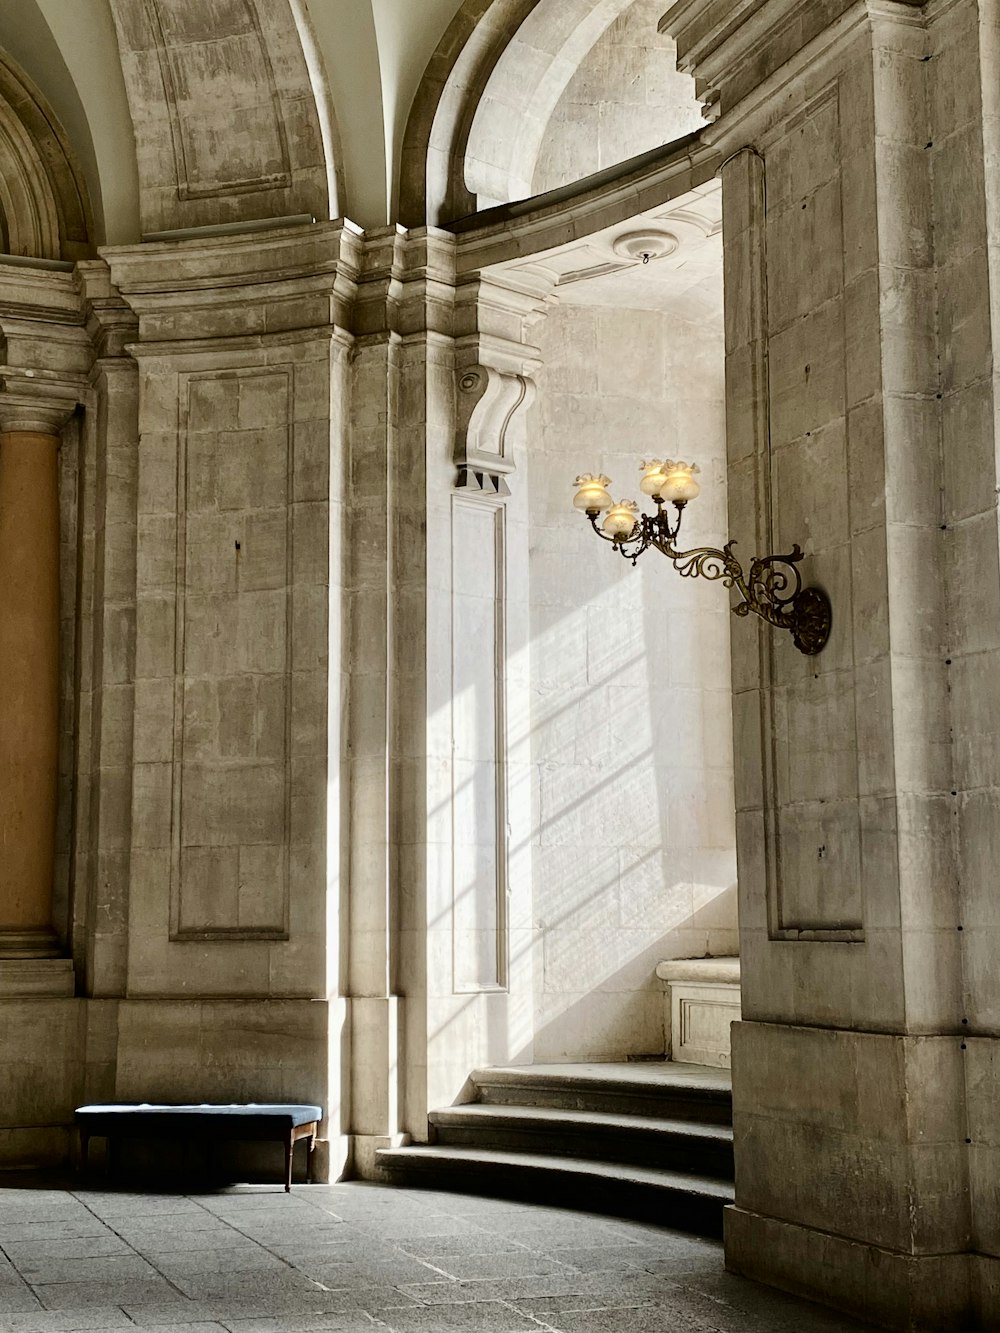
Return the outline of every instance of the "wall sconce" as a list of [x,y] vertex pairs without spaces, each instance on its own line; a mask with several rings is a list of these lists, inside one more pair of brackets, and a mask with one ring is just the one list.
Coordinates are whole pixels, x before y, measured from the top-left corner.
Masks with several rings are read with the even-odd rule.
[[[671,560],[681,577],[702,577],[737,589],[744,600],[731,609],[742,618],[752,613],[774,626],[789,630],[799,651],[809,656],[820,653],[828,641],[832,617],[830,600],[821,589],[803,586],[797,564],[805,557],[797,543],[789,555],[771,555],[754,559],[747,575],[733,553],[734,542],[729,542],[721,549],[706,547],[679,552],[675,546],[686,505],[700,494],[697,465],[672,460],[643,462],[640,490],[656,504],[656,515],[641,514],[636,503],[627,499],[614,504],[608,489],[612,482],[604,475],[583,474],[576,479],[575,507],[585,513],[596,533],[634,564],[652,546]],[[669,502],[677,512],[672,524],[666,506]]]

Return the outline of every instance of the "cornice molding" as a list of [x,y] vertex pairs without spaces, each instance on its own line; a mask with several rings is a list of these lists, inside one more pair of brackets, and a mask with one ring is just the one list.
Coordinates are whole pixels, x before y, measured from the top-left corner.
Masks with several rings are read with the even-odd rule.
[[86,329],[98,359],[127,357],[127,346],[138,336],[138,318],[111,280],[110,268],[102,259],[78,263],[76,272]]
[[31,431],[56,435],[87,394],[88,377],[95,355],[85,324],[76,274],[16,264],[3,265],[0,301],[0,429]]
[[405,338],[428,331],[447,336],[451,332],[455,290],[456,254],[455,238],[449,233],[435,228],[420,228],[409,232],[398,225],[366,232],[364,236],[352,326],[360,339],[391,332]]
[[343,221],[281,228],[261,233],[242,233],[101,249],[114,285],[139,318],[139,338],[142,343],[221,340],[227,335],[264,335],[315,326],[348,326],[361,268],[363,235],[353,224]]
[[468,276],[486,268],[543,253],[572,240],[580,240],[657,209],[713,180],[723,163],[717,146],[707,137],[712,127],[707,127],[694,136],[641,156],[609,173],[602,172],[576,183],[510,206],[494,209],[467,221],[457,231],[459,277]]
[[768,4],[770,0],[677,0],[659,20],[658,32],[672,36],[677,44],[678,64],[681,69],[690,70],[734,35],[749,18]]
[[923,24],[923,0],[677,0],[662,17],[658,29],[676,39],[679,67],[693,74],[705,105],[726,114],[791,58],[829,29],[853,15],[859,20],[871,17],[892,18],[913,23]]

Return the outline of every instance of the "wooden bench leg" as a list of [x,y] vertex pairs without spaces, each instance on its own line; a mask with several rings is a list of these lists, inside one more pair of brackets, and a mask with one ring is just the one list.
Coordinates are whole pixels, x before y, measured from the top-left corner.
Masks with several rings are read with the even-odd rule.
[[293,1136],[294,1131],[290,1129],[285,1142],[285,1192],[290,1192],[292,1179],[292,1166],[294,1139]]
[[315,1131],[309,1134],[307,1141],[307,1157],[306,1182],[311,1184],[313,1181],[313,1172],[315,1140]]
[[79,1168],[82,1172],[87,1170],[89,1162],[89,1150],[90,1134],[81,1129],[79,1132]]

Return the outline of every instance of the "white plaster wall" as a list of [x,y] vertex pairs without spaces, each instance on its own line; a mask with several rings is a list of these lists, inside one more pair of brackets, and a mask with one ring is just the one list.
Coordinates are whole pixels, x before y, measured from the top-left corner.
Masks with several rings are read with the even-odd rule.
[[666,143],[702,127],[704,121],[692,77],[677,70],[675,41],[657,33],[657,24],[663,12],[663,0],[637,0],[620,19],[613,22],[593,48],[565,90],[549,122],[531,183],[535,194],[552,189]]
[[735,852],[729,652],[729,597],[720,585],[681,579],[655,550],[633,568],[600,542],[571,503],[577,471],[603,468],[614,480],[614,495],[638,497],[639,462],[645,457],[693,457],[703,467],[703,496],[688,509],[684,545],[718,544],[724,537],[726,513],[722,327],[718,316],[692,323],[673,312],[566,305],[550,313],[539,333],[545,367],[529,441],[534,908],[536,933],[534,1059],[545,1061],[663,1053],[665,1008],[653,970],[661,958],[736,953]]

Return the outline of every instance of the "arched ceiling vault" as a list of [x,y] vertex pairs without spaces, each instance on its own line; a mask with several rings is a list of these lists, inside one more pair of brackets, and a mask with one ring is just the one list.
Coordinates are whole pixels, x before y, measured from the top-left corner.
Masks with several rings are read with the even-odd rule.
[[143,234],[306,214],[327,219],[339,204],[331,197],[330,144],[319,109],[327,99],[312,84],[317,71],[309,67],[299,29],[305,15],[295,0],[110,0],[136,139],[140,187],[140,214]]
[[83,172],[94,211],[95,242],[125,243],[138,239],[138,183],[133,134],[113,24],[105,0],[85,4],[73,0],[0,0],[0,44],[37,85],[60,121]]
[[489,201],[524,195],[548,115],[589,49],[630,0],[0,0],[0,41],[42,89],[61,121],[86,177],[95,213],[95,240],[116,244],[135,242],[145,233],[177,227],[298,214],[343,215],[371,229],[397,218],[409,226],[446,221]]
[[661,6],[654,0],[464,0],[429,63],[413,104],[403,148],[400,220],[407,226],[443,225],[481,209],[530,197],[555,175],[551,160],[561,161],[564,183],[566,165],[576,164],[580,176],[670,142],[702,126],[693,80],[677,72],[673,44],[656,31]]
[[464,182],[480,208],[527,197],[532,193],[532,178],[544,135],[556,105],[587,55],[610,25],[630,8],[633,0],[578,0],[569,6],[560,0],[539,0],[499,55],[477,106],[465,149]]
[[93,220],[86,187],[58,122],[42,93],[9,58],[0,54],[0,249],[13,255],[70,262],[93,254]]

